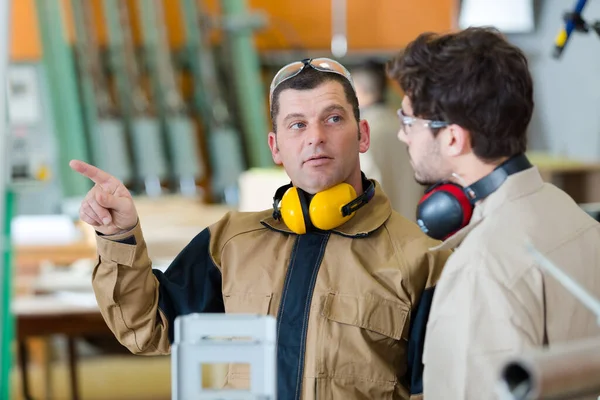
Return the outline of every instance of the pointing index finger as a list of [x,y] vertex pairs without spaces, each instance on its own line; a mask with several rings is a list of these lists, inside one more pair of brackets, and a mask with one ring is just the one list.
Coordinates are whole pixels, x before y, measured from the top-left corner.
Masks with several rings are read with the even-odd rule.
[[88,178],[105,189],[109,189],[106,187],[116,179],[109,174],[102,170],[94,166],[79,160],[72,160],[69,164],[71,168],[75,171]]

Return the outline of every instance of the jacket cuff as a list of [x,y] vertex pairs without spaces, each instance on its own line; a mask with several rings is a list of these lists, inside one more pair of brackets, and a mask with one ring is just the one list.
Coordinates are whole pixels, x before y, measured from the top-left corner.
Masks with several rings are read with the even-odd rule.
[[[98,255],[103,259],[109,260],[125,266],[132,266],[134,261],[137,247],[144,243],[141,226],[139,220],[130,231],[119,234],[111,235],[96,235],[97,249]],[[128,243],[123,243],[126,239]],[[131,238],[134,240],[127,240]],[[127,244],[131,242],[134,244]]]

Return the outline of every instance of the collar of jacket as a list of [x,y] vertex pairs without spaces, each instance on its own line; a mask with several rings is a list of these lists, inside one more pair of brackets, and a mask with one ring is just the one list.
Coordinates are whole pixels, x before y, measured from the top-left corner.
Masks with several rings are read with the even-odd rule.
[[453,249],[459,246],[469,233],[487,217],[495,212],[500,206],[506,202],[514,201],[518,198],[526,196],[540,189],[544,182],[536,166],[509,176],[503,184],[493,193],[483,200],[476,204],[472,217],[468,225],[454,234],[439,245],[432,248],[429,250],[444,250]]
[[[363,237],[368,235],[382,226],[387,221],[391,214],[392,210],[390,201],[382,190],[378,182],[375,181],[375,195],[368,203],[358,210],[354,216],[347,222],[332,230],[332,232],[345,236],[352,237]],[[261,220],[262,224],[274,230],[288,233],[292,233],[282,221],[276,220],[271,216]]]

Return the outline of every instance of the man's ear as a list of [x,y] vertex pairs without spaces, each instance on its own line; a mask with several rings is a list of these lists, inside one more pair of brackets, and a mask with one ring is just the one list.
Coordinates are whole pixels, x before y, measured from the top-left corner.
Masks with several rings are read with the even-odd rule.
[[274,161],[276,165],[282,165],[282,161],[280,155],[278,147],[277,138],[277,134],[273,132],[269,132],[268,137],[268,144],[272,154],[273,161]]
[[359,149],[360,153],[365,153],[369,149],[370,145],[370,128],[368,122],[365,120],[359,120]]
[[462,155],[471,152],[472,149],[471,144],[471,136],[469,131],[458,125],[452,124],[440,132],[443,147],[447,156],[454,157]]

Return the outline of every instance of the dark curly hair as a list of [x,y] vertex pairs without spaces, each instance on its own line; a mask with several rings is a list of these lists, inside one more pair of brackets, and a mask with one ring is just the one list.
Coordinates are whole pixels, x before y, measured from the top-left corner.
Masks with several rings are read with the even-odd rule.
[[446,34],[424,33],[419,36],[387,64],[388,75],[397,81],[411,101],[415,116],[426,119],[442,120],[459,125],[470,132],[473,151],[481,160],[492,161],[524,152],[527,145],[527,130],[534,108],[532,79],[528,67],[528,62],[522,51],[509,43],[496,29],[487,27],[473,27],[454,33]]

